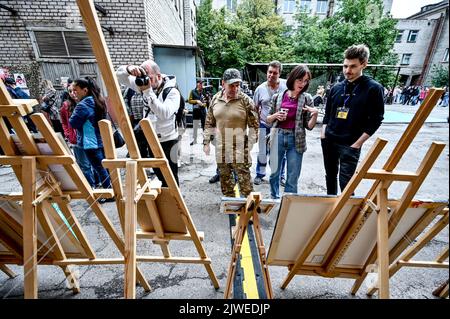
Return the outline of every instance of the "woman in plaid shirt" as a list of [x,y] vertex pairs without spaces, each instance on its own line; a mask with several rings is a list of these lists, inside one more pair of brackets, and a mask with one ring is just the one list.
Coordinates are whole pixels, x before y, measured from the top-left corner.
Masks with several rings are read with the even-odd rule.
[[299,65],[291,71],[286,81],[287,90],[273,96],[271,110],[267,118],[267,123],[271,124],[275,122],[272,127],[277,130],[273,141],[271,141],[270,158],[271,174],[270,179],[271,197],[275,199],[280,198],[279,186],[280,184],[280,173],[284,156],[287,158],[287,178],[285,188],[285,193],[297,193],[297,187],[301,169],[303,153],[306,151],[306,133],[305,129],[312,130],[316,123],[318,115],[318,110],[313,107],[313,100],[310,94],[306,93],[311,78],[311,74],[308,68],[304,65]]

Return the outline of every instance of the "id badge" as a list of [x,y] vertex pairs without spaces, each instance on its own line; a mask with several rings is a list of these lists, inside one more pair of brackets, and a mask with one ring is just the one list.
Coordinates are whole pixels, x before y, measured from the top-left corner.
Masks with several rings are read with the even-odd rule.
[[345,107],[341,107],[337,109],[337,112],[336,117],[339,119],[347,119],[348,114],[349,110],[350,109]]

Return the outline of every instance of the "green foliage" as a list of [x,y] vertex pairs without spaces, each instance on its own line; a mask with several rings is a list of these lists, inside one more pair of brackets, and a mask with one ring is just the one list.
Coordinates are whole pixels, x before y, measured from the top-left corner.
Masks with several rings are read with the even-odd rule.
[[[212,9],[212,0],[203,0],[200,5],[197,13],[198,29],[198,44],[203,51],[207,69],[212,76],[220,76],[225,68],[229,67],[242,68],[246,62],[267,62],[277,59],[285,63],[293,62],[300,63],[342,63],[344,50],[351,45],[364,43],[369,47],[371,52],[369,63],[374,64],[396,64],[396,56],[392,51],[396,35],[395,25],[396,21],[389,16],[382,14],[382,0],[342,0],[340,8],[333,17],[321,20],[316,16],[310,17],[306,13],[298,12],[294,17],[297,27],[289,27],[284,24],[282,18],[275,13],[274,0],[243,0],[238,7],[236,14],[230,14],[223,9],[218,11]],[[395,75],[393,70],[386,70],[378,69],[375,76],[385,86],[392,85]]]
[[233,18],[224,8],[217,10],[212,10],[212,0],[204,0],[200,5],[197,15],[198,29],[197,35],[199,47],[203,50],[205,62],[210,76],[216,77],[220,77],[225,69],[232,66],[234,67],[244,65],[244,59],[240,44],[242,40],[243,31],[240,25],[229,23]]
[[301,12],[294,16],[299,26],[292,34],[293,42],[293,51],[292,62],[311,63],[328,63],[327,58],[329,50],[328,46],[330,34],[329,28],[324,27],[317,16],[310,17],[305,12]]
[[283,35],[286,30],[281,17],[275,14],[274,5],[271,0],[244,0],[239,6],[236,14],[232,15],[224,9],[218,10],[212,10],[212,0],[203,0],[199,6],[197,15],[198,29],[198,44],[203,51],[207,69],[211,76],[221,76],[224,70],[230,67],[241,69],[246,62],[254,62],[269,61],[286,56],[283,48],[286,41]]
[[271,60],[278,59],[282,54],[282,42],[284,28],[283,19],[275,13],[275,9],[273,1],[269,0],[243,0],[241,4],[239,5],[234,23],[242,26],[244,32],[241,44],[241,48],[244,55],[245,62],[270,62]]
[[448,88],[449,82],[449,71],[448,67],[449,66],[445,67],[442,65],[433,65],[432,72],[432,85],[436,87],[442,87],[447,86]]

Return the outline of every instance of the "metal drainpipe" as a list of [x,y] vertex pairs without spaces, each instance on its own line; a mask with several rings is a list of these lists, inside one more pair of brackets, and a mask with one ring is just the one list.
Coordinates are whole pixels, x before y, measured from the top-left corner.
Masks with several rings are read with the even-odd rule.
[[417,82],[417,85],[421,86],[422,85],[427,74],[429,72],[431,60],[433,56],[433,54],[436,49],[438,42],[439,38],[438,35],[440,36],[441,35],[445,19],[448,14],[448,7],[445,12],[445,14],[441,12],[441,16],[438,19],[436,26],[434,29],[432,37],[427,52],[422,70],[419,78]]

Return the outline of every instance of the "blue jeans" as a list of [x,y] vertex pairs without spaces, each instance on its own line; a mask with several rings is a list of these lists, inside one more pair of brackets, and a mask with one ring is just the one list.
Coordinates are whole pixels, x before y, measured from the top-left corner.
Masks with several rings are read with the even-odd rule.
[[[93,168],[98,174],[103,188],[111,188],[110,178],[108,173],[106,169],[102,166],[102,160],[105,158],[103,148],[100,148],[96,149],[86,149],[84,150],[88,159],[91,164]],[[94,180],[93,172],[91,170],[91,180]]]
[[[257,157],[256,176],[262,178],[266,176],[267,157],[269,156],[270,150],[267,146],[267,142],[266,138],[270,133],[271,128],[260,122],[259,130],[258,145],[259,151]],[[284,156],[282,165],[281,176],[285,176],[286,159]]]
[[271,197],[275,199],[280,198],[280,175],[283,165],[283,159],[286,155],[287,163],[287,174],[285,190],[286,193],[297,193],[298,185],[298,181],[301,170],[303,153],[299,153],[296,149],[295,144],[295,135],[294,130],[288,130],[278,129],[277,138],[272,142],[276,143],[271,147],[272,152],[270,162],[272,172],[270,176],[270,181]]
[[73,152],[76,160],[81,170],[88,181],[92,188],[93,187],[98,184],[100,183],[97,172],[93,172],[92,166],[88,158],[84,149],[76,145],[73,145]]

